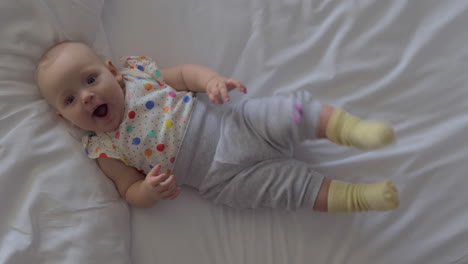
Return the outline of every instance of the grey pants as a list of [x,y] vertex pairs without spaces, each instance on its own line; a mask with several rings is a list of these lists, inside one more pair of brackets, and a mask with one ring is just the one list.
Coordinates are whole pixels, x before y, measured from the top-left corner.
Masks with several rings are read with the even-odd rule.
[[[212,115],[211,120],[219,120],[219,131],[205,129],[205,135],[198,135],[199,144],[193,137],[190,141],[191,147],[201,149],[203,142],[209,144],[207,139],[215,139],[215,143],[210,147],[205,147],[191,161],[185,172],[204,175],[185,175],[194,178],[185,180],[197,184],[188,184],[197,188],[201,195],[217,203],[237,208],[284,208],[292,210],[302,207],[312,208],[324,177],[316,172],[308,164],[293,158],[294,148],[303,141],[316,138],[321,104],[317,101],[306,91],[299,91],[290,95],[283,95],[257,99],[248,99],[233,106],[225,108],[217,115]],[[181,151],[187,143],[185,138]]]

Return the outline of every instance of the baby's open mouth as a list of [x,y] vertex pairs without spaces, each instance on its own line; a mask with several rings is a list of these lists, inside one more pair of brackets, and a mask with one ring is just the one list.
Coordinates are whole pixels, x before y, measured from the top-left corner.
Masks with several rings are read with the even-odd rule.
[[101,117],[101,118],[106,116],[107,114],[108,109],[107,104],[103,104],[99,106],[98,106],[93,113],[94,116]]

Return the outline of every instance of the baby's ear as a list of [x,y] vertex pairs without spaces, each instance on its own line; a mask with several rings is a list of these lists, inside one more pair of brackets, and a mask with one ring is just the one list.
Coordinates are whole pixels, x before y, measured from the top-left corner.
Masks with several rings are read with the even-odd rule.
[[110,60],[107,60],[105,63],[106,66],[109,70],[116,78],[116,80],[120,83],[122,80],[122,75],[113,64]]

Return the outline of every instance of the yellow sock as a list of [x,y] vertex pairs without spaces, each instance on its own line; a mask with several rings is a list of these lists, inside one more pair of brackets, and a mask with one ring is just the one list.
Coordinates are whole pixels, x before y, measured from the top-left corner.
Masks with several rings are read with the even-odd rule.
[[394,141],[394,132],[390,125],[384,122],[374,121],[364,121],[338,108],[334,110],[331,116],[326,129],[326,137],[337,144],[352,146],[362,149],[375,149],[389,144]]
[[332,180],[330,184],[328,196],[328,212],[348,212],[374,210],[381,211],[394,209],[399,206],[399,200],[398,191],[391,180],[387,180],[382,182],[371,184],[353,184]]

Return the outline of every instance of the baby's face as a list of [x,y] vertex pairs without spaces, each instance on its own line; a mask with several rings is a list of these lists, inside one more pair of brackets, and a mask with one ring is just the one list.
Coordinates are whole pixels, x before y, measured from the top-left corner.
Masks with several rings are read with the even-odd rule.
[[124,113],[124,91],[120,84],[122,77],[110,61],[104,62],[86,45],[78,43],[66,43],[64,47],[58,47],[55,54],[54,59],[39,70],[37,76],[37,82],[44,97],[57,110],[59,115],[72,124],[83,129],[99,132],[104,132],[116,129],[122,121]]

